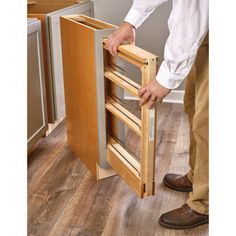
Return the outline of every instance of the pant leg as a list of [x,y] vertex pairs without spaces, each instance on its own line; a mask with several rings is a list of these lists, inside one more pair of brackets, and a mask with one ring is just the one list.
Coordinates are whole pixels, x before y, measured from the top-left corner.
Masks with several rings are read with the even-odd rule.
[[189,127],[189,137],[190,141],[189,150],[189,162],[190,170],[188,173],[188,178],[192,183],[193,179],[193,172],[195,164],[196,156],[196,143],[193,132],[193,119],[195,112],[195,85],[196,69],[194,64],[189,74],[187,80],[186,78],[185,86],[184,105],[185,111],[188,117]]
[[209,156],[208,142],[209,132],[208,128],[209,126],[209,108],[208,110],[209,102],[209,90],[208,86],[209,70],[209,46],[207,41],[208,35],[199,50],[195,63],[196,70],[195,85],[195,111],[192,122],[192,131],[196,144],[195,146],[196,150],[195,162],[192,175],[193,191],[189,194],[189,198],[186,203],[193,209],[198,212],[204,214],[208,214],[208,208],[209,184],[208,180]]

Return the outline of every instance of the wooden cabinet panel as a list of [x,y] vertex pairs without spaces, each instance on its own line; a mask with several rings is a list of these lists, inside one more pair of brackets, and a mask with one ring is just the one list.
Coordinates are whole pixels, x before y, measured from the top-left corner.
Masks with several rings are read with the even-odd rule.
[[[72,149],[86,165],[89,170],[96,176],[97,163],[101,167],[107,167],[106,158],[106,144],[105,140],[106,136],[105,129],[104,82],[101,76],[103,73],[103,68],[102,53],[103,55],[102,39],[99,32],[76,21],[68,19],[70,16],[65,17],[61,17],[61,25],[63,65],[64,79],[66,108],[68,143]],[[107,30],[102,33],[106,36],[114,29],[110,26],[111,30]],[[99,36],[101,39],[99,45],[95,46]],[[101,56],[100,60],[95,60],[98,55]]]

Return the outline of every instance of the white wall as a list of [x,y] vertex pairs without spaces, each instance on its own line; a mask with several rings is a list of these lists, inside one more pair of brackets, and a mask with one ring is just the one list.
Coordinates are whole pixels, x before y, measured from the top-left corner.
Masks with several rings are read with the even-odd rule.
[[[171,0],[156,9],[148,19],[137,29],[136,40],[136,45],[141,47],[159,56],[159,63],[161,63],[163,59],[164,49],[165,42],[167,38],[169,33],[167,23],[169,16],[171,8]],[[94,0],[94,14],[95,18],[106,21],[113,24],[118,25],[123,21],[131,6],[133,1],[131,0]],[[180,85],[178,89],[182,90],[184,85]]]

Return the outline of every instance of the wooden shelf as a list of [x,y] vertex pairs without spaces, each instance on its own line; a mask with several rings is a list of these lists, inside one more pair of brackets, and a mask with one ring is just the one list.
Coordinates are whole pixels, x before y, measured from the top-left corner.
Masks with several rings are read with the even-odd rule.
[[107,148],[108,149],[112,152],[119,157],[119,158],[127,167],[131,168],[133,173],[138,176],[140,176],[140,164],[125,148],[117,141],[113,138],[112,137],[108,137],[108,141]]
[[122,121],[138,135],[141,136],[141,120],[139,119],[125,108],[117,102],[113,98],[108,96],[106,99],[106,101],[105,108],[108,110],[115,116]]
[[138,97],[138,92],[141,87],[141,85],[140,85],[122,74],[112,68],[107,66],[105,69],[104,77],[105,75],[105,77],[121,87],[122,88],[129,92],[131,94],[137,97]]
[[140,163],[129,153],[117,142],[111,137],[108,138],[107,149],[107,160],[112,167],[132,188],[138,195],[138,196],[142,198],[144,193],[144,183],[143,185],[140,179]]

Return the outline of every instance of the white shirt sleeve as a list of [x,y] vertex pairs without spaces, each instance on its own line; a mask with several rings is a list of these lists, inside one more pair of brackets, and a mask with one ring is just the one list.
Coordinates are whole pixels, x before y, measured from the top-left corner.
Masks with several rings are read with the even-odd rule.
[[209,28],[208,23],[208,16],[209,12],[208,5],[208,0],[173,0],[173,6],[171,14],[169,18],[168,22],[170,33],[165,46],[164,56],[164,60],[161,65],[156,78],[159,83],[163,86],[170,89],[174,89],[178,87],[182,81],[186,78],[192,67],[196,57],[199,48],[207,33]]
[[[156,78],[159,83],[166,88],[173,89],[177,88],[180,84],[187,76],[193,65],[199,48],[209,29],[209,21],[208,17],[209,13],[209,5],[208,0],[172,0],[172,10],[168,22],[169,29],[170,33],[165,46],[164,56],[164,60],[161,65]],[[152,13],[155,8],[165,1],[154,1],[136,0],[134,3],[125,20],[136,27],[140,26],[147,17]]]
[[124,21],[125,21],[133,25],[137,29],[145,20],[156,8],[157,7],[163,3],[169,1],[167,0],[134,0],[132,6],[127,15]]

